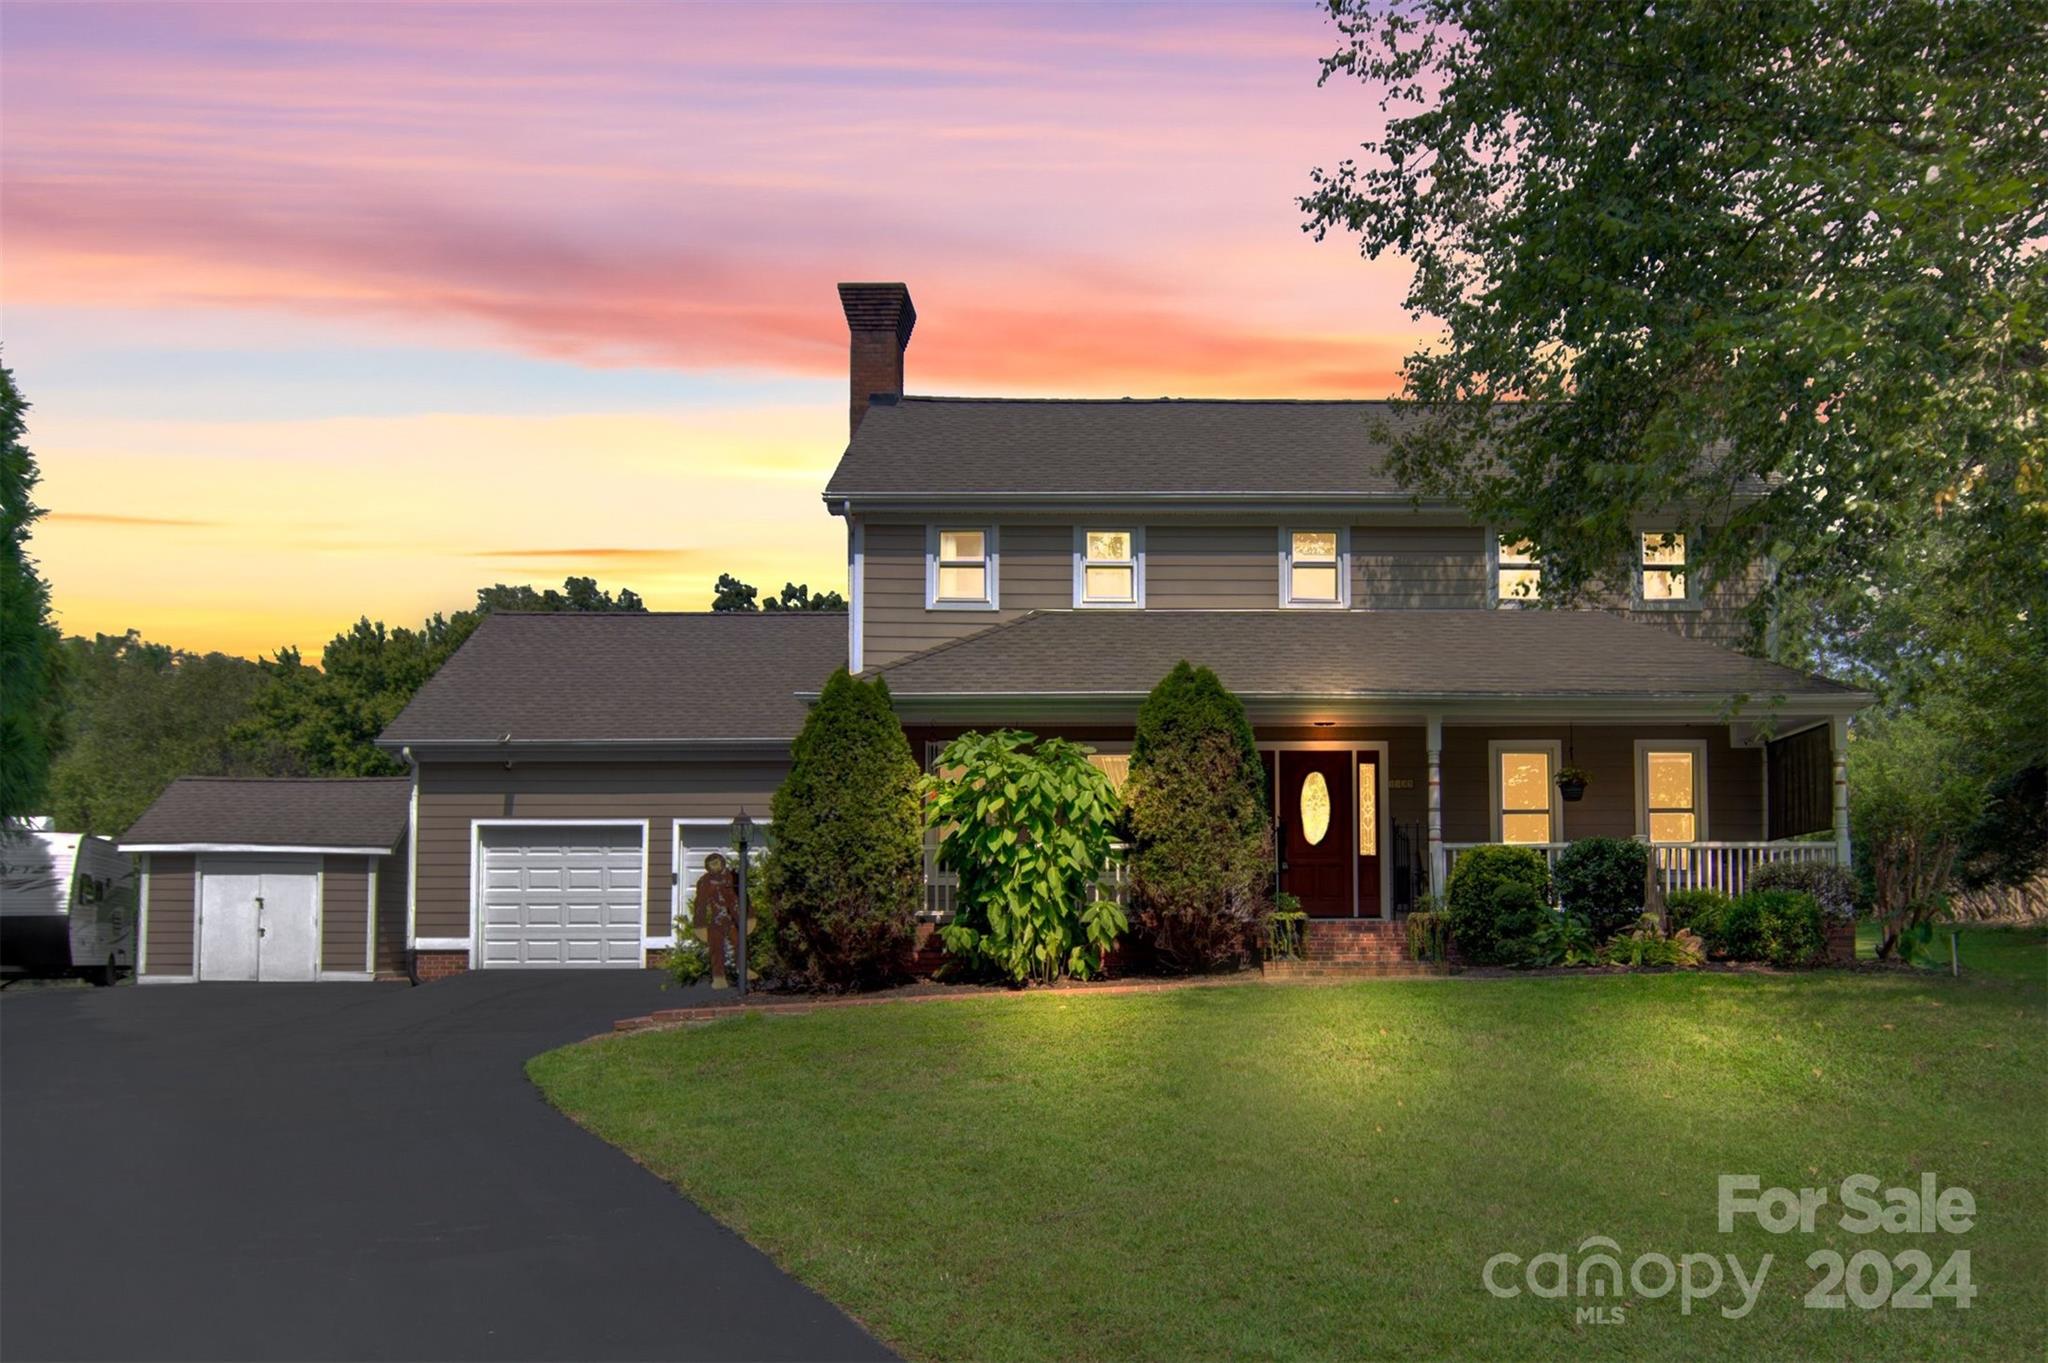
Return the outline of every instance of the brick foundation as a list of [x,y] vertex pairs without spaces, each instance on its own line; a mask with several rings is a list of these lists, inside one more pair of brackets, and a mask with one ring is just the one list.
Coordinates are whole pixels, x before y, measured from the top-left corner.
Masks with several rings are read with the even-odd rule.
[[1852,920],[1845,920],[1831,916],[1824,919],[1824,933],[1827,963],[1831,965],[1847,965],[1854,963],[1856,952],[1856,923]]
[[416,951],[415,956],[415,967],[417,978],[423,982],[436,981],[469,971],[468,953],[456,951]]

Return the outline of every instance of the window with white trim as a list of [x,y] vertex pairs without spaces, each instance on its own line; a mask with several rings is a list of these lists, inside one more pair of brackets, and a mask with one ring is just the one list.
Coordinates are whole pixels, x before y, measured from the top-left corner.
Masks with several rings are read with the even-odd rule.
[[1284,532],[1284,552],[1282,600],[1288,606],[1343,606],[1346,599],[1346,567],[1348,536],[1343,528],[1319,530],[1293,530]]
[[1637,599],[1639,604],[1650,606],[1679,606],[1691,602],[1688,587],[1688,537],[1683,531],[1640,531],[1637,568]]
[[1076,530],[1075,570],[1075,605],[1080,606],[1139,606],[1143,604],[1143,578],[1142,531],[1131,529],[1106,529],[1081,527]]
[[1654,843],[1690,843],[1705,838],[1705,745],[1698,742],[1641,741],[1638,745],[1638,827]]
[[928,605],[935,608],[993,609],[996,601],[994,531],[992,527],[933,527],[928,548]]
[[1498,536],[1495,546],[1495,602],[1500,605],[1514,605],[1538,601],[1540,594],[1541,567],[1532,543],[1525,539],[1512,540]]
[[1540,844],[1558,841],[1557,796],[1554,780],[1559,763],[1559,746],[1556,742],[1496,742],[1489,745],[1491,763],[1492,829],[1495,841],[1508,844]]

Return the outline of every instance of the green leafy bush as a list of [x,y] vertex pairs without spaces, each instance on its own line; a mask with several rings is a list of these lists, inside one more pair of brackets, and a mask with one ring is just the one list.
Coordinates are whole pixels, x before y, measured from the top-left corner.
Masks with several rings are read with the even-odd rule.
[[939,862],[959,876],[958,915],[940,931],[949,952],[971,967],[990,968],[1017,983],[1099,973],[1103,953],[1124,933],[1128,923],[1122,908],[1101,894],[1100,881],[1109,859],[1121,803],[1108,778],[1088,761],[1089,749],[1065,739],[1040,739],[1026,731],[1002,730],[989,734],[967,733],[951,742],[938,759],[941,771],[918,782],[929,824],[941,831]]
[[1803,892],[1752,888],[1741,899],[1753,903],[1757,916],[1761,958],[1773,964],[1787,967],[1811,964],[1826,953],[1822,913],[1813,896]]
[[1424,908],[1410,913],[1405,920],[1406,944],[1411,959],[1420,962],[1441,962],[1447,959],[1449,934],[1447,919],[1442,910]]
[[1702,888],[1675,890],[1666,895],[1665,904],[1668,918],[1673,930],[1690,930],[1705,939],[1711,939],[1722,914],[1731,901],[1727,895],[1717,890]]
[[695,935],[693,926],[687,916],[680,916],[673,920],[677,943],[664,954],[663,969],[671,983],[678,987],[687,987],[702,981],[709,973],[709,953],[704,941]]
[[1307,914],[1298,908],[1299,901],[1292,896],[1277,896],[1280,901],[1267,919],[1265,936],[1267,961],[1295,960],[1300,958],[1304,943]]
[[1593,964],[1598,958],[1598,942],[1585,918],[1575,913],[1551,912],[1543,925],[1522,944],[1519,964],[1533,968],[1561,965],[1572,966]]
[[883,681],[859,682],[841,669],[829,679],[793,746],[791,770],[772,800],[773,842],[761,870],[761,886],[775,922],[774,940],[794,979],[826,990],[879,986],[902,978],[907,970],[916,912],[922,903],[922,819],[916,796],[917,767]]
[[1749,872],[1747,890],[1781,890],[1807,893],[1814,898],[1824,917],[1847,921],[1858,917],[1859,887],[1855,874],[1831,862],[1813,861],[1779,861],[1766,863]]
[[1137,933],[1162,967],[1190,973],[1235,966],[1254,948],[1269,912],[1273,856],[1265,776],[1242,704],[1210,671],[1180,661],[1152,691],[1138,714],[1126,795],[1132,836],[1130,865]]
[[1754,961],[1763,959],[1763,943],[1759,902],[1746,895],[1726,902],[1711,925],[1702,932],[1712,955],[1735,961]]
[[1602,963],[1635,967],[1646,966],[1693,967],[1704,963],[1705,951],[1702,939],[1690,930],[1680,929],[1668,937],[1663,934],[1655,917],[1645,914],[1631,932],[1617,935],[1599,950],[1599,959]]
[[1455,863],[1446,892],[1446,914],[1455,947],[1466,961],[1475,964],[1514,964],[1523,958],[1525,945],[1544,928],[1548,917],[1549,872],[1542,855],[1528,848],[1490,845],[1467,850]]
[[1649,850],[1644,844],[1621,838],[1591,838],[1574,841],[1560,854],[1553,878],[1557,900],[1567,911],[1583,916],[1597,941],[1630,928],[1642,913]]

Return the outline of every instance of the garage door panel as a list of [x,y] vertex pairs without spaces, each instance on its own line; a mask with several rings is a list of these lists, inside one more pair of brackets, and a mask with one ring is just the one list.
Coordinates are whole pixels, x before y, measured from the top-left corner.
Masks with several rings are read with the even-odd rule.
[[481,829],[484,959],[486,966],[639,966],[642,962],[641,927],[646,886],[641,831],[637,826],[594,828],[555,828],[544,825],[501,825]]

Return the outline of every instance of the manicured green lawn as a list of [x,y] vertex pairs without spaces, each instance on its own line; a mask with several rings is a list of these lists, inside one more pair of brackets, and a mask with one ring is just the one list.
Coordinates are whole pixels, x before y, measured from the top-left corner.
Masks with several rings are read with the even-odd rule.
[[[529,1071],[559,1107],[652,1168],[913,1358],[2043,1358],[2048,1331],[2048,933],[1967,932],[1962,980],[1940,974],[1660,975],[1222,987],[1128,996],[1048,994],[837,1010],[598,1040],[536,1058]],[[1773,1254],[1756,1309],[1731,1321],[1715,1309],[1740,1301],[1733,1283],[1684,1316],[1678,1295],[1624,1297],[1625,1324],[1575,1323],[1573,1308],[1614,1298],[1494,1298],[1480,1280],[1490,1255],[1575,1251],[1592,1234],[1617,1241],[1624,1266],[1646,1253],[1736,1255],[1748,1275]],[[1823,1250],[1972,1251],[1972,1306],[1805,1309],[1808,1254]],[[1975,1195],[1977,1223],[1963,1235],[1850,1234],[1840,1229],[1839,1180],[1866,1171],[1891,1187],[1930,1173]],[[1813,1233],[1718,1232],[1715,1177],[1723,1172],[1830,1191]]]

